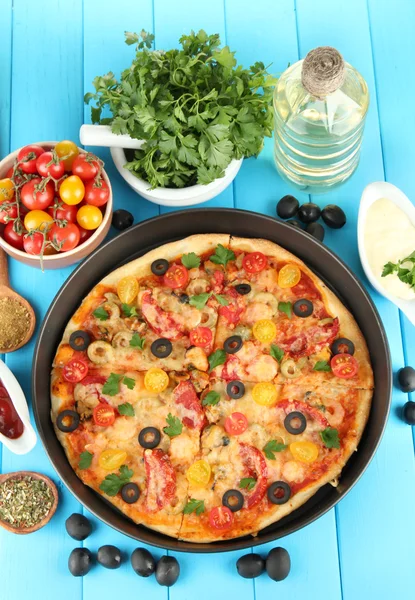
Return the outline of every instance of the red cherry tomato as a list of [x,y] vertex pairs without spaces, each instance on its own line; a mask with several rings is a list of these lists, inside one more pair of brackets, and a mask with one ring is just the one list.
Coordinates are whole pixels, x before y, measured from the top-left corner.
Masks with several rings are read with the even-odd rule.
[[25,230],[21,233],[17,233],[13,228],[13,221],[6,224],[2,235],[5,241],[9,244],[15,248],[19,250],[23,250],[24,244],[24,234],[27,233]]
[[85,199],[86,203],[94,206],[101,207],[107,203],[110,195],[109,188],[107,184],[104,179],[100,179],[99,183],[94,180],[87,182],[85,186]]
[[99,171],[99,164],[95,156],[89,153],[85,154],[81,153],[74,160],[72,164],[72,173],[80,177],[84,182],[91,180],[95,178]]
[[61,204],[63,205],[57,208],[53,208],[53,206],[49,206],[47,209],[48,214],[50,214],[54,218],[58,220],[64,220],[71,223],[76,223],[76,216],[78,211],[79,205],[71,205]]
[[103,427],[107,427],[113,424],[115,420],[115,412],[114,408],[110,405],[105,403],[100,403],[94,408],[93,415],[94,420],[95,424]]
[[16,218],[17,216],[17,207],[16,205],[12,205],[8,207],[2,208],[2,202],[0,205],[0,223],[4,224]]
[[43,246],[44,238],[43,234],[39,232],[34,232],[25,236],[23,242],[24,250],[29,254],[36,255],[40,255]]
[[224,506],[218,506],[211,509],[208,516],[210,525],[213,529],[223,531],[231,528],[234,520],[234,516],[232,512],[228,507]]
[[243,267],[247,272],[252,273],[257,273],[265,269],[268,263],[267,258],[263,253],[259,252],[253,252],[246,255],[243,259],[242,263]]
[[46,151],[41,147],[36,145],[29,145],[22,148],[19,152],[17,156],[18,160],[20,164],[19,166],[24,173],[29,174],[35,174],[37,171],[36,165],[36,161],[39,156]]
[[234,412],[225,419],[224,425],[226,432],[230,435],[239,435],[243,433],[247,429],[248,425],[248,421],[245,415],[239,412]]
[[12,166],[7,172],[6,175],[6,177],[12,179],[16,185],[21,185],[19,184],[23,183],[23,178],[21,174],[17,169],[17,171],[13,177],[14,169]]
[[192,345],[200,347],[204,347],[210,343],[212,339],[213,335],[211,329],[204,327],[198,327],[190,331],[189,338]]
[[186,286],[189,279],[189,274],[187,269],[183,265],[179,265],[173,264],[166,272],[163,277],[163,281],[164,285],[172,289],[181,288]]
[[357,360],[351,355],[346,353],[341,353],[343,354],[338,354],[332,357],[330,364],[333,372],[337,377],[347,379],[354,377],[357,373],[359,369],[359,365]]
[[43,210],[49,206],[53,201],[55,192],[53,183],[49,180],[45,185],[43,180],[40,178],[35,178],[24,184],[21,190],[21,201],[28,210]]
[[92,236],[94,232],[94,230],[87,230],[82,227],[78,225],[78,228],[80,232],[80,240],[78,245],[80,245],[82,244]]
[[74,383],[81,381],[87,375],[88,371],[88,364],[84,360],[75,358],[71,360],[64,366],[62,374],[65,380],[69,382]]
[[55,179],[60,179],[64,175],[65,171],[64,163],[60,160],[57,157],[53,152],[49,151],[50,152],[44,152],[37,158],[36,163],[36,169],[40,176],[44,177],[48,177],[49,175]]
[[79,244],[80,238],[80,234],[78,226],[73,223],[68,222],[66,226],[62,227],[56,223],[52,226],[48,233],[48,240],[52,242],[59,247],[59,252],[65,252],[73,249]]

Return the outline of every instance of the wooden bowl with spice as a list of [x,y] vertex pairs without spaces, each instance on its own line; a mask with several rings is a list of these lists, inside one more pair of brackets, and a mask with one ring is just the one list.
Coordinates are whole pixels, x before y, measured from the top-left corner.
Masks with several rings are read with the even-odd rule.
[[16,534],[28,534],[38,530],[46,525],[55,513],[58,503],[58,493],[55,483],[48,477],[39,473],[28,471],[21,471],[0,475],[0,526],[9,531]]

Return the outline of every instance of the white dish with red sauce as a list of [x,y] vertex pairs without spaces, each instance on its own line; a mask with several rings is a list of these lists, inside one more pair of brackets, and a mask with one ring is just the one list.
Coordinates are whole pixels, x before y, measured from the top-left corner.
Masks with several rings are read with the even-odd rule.
[[16,454],[25,454],[31,451],[35,445],[37,440],[36,434],[30,422],[30,417],[26,398],[20,385],[11,371],[1,359],[0,361],[0,443],[2,443],[10,450]]

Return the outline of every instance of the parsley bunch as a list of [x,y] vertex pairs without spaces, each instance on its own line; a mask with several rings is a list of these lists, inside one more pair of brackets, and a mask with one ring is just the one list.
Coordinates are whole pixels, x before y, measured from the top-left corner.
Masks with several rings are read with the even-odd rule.
[[[415,251],[408,256],[401,260],[396,263],[389,262],[384,265],[381,277],[385,277],[393,273],[397,273],[398,278],[404,283],[408,284],[411,288],[415,288]],[[406,262],[412,268],[407,268],[403,267]]]
[[[236,65],[236,59],[228,46],[220,47],[219,34],[208,35],[204,30],[180,37],[181,49],[172,49],[165,52],[151,49],[154,36],[142,30],[139,35],[126,32],[126,44],[136,44],[136,55],[130,67],[123,71],[119,82],[112,73],[94,78],[95,93],[85,94],[85,103],[95,100],[96,106],[91,108],[92,123],[110,124],[114,134],[128,134],[134,138],[146,140],[144,145],[125,166],[138,177],[147,181],[153,187],[183,188],[197,183],[206,185],[222,175],[232,159],[258,155],[262,148],[264,136],[272,137],[271,98],[276,80],[267,71],[262,62],[257,62],[248,69]],[[113,114],[110,118],[102,117],[104,107]]]

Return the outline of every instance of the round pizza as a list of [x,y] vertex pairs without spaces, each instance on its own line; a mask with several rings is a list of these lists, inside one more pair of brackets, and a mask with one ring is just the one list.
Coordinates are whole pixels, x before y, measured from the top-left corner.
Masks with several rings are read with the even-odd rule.
[[160,247],[112,272],[93,288],[68,323],[54,359],[51,378],[52,420],[58,437],[77,476],[135,522],[186,541],[210,542],[254,534],[296,509],[328,482],[335,486],[347,460],[356,449],[369,414],[373,390],[373,377],[367,345],[352,315],[319,278],[298,258],[270,241],[212,234],[192,236]]

